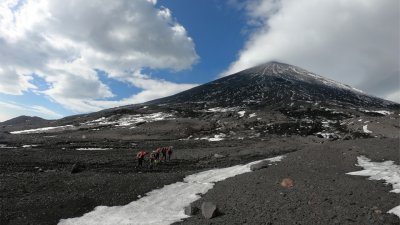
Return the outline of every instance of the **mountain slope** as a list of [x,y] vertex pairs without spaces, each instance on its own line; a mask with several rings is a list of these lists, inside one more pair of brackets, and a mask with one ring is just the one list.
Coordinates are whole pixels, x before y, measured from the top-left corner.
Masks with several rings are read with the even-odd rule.
[[33,117],[29,116],[23,116],[25,115],[17,117],[16,117],[6,121],[0,123],[0,125],[21,125],[31,125],[40,124],[44,122],[48,122],[49,121],[42,118],[34,116]]
[[316,103],[318,102],[344,106],[389,108],[400,106],[392,102],[368,95],[352,87],[327,79],[298,67],[277,62],[269,62],[208,83],[166,98],[151,101],[148,103],[164,104],[205,102],[222,106],[236,106],[251,103],[261,105],[283,106],[290,105],[301,102]]

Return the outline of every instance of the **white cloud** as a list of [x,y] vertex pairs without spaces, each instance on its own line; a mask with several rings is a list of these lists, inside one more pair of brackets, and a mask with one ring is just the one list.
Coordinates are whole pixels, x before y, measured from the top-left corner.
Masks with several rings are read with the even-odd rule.
[[250,36],[244,47],[239,53],[238,58],[223,74],[227,75],[267,61],[276,60],[299,66],[338,81],[352,85],[369,93],[386,98],[399,89],[398,81],[399,71],[399,26],[399,1],[387,0],[358,0],[348,1],[340,0],[336,1],[324,0],[259,0],[235,5],[245,9],[248,15],[249,23],[259,25]]
[[152,79],[152,78],[148,76],[143,74],[139,71],[135,71],[126,77],[119,77],[122,81],[126,81],[135,86],[144,90],[132,96],[116,101],[99,100],[87,99],[82,99],[66,98],[62,96],[55,96],[57,102],[60,102],[68,108],[74,111],[84,111],[82,112],[96,111],[107,108],[115,107],[125,105],[140,103],[175,94],[177,93],[197,86],[196,84],[178,84],[163,80]]
[[[65,0],[8,0],[0,2],[0,70],[0,93],[13,94],[21,94],[25,91],[36,88],[30,81],[34,72],[49,84],[49,88],[42,93],[68,108],[81,112],[96,110],[100,107],[97,103],[99,99],[103,100],[114,96],[113,92],[98,78],[95,68],[107,72],[108,78],[121,80],[135,84],[143,81],[129,82],[135,78],[134,71],[139,71],[143,68],[160,69],[168,69],[177,71],[190,68],[198,59],[193,41],[188,35],[184,27],[177,23],[169,9],[165,8],[156,8],[156,0],[118,0],[105,2],[94,0]],[[153,87],[141,86],[144,91],[131,99],[140,102],[146,101],[151,96],[150,91]],[[191,86],[169,83],[172,90],[162,92],[166,95]],[[153,80],[154,83],[162,83],[165,81]],[[109,104],[118,104],[118,101],[110,101]],[[159,97],[163,95],[152,94]]]
[[4,67],[6,68],[0,68],[0,89],[2,93],[13,95],[22,95],[24,91],[26,91],[30,89],[34,89],[35,87],[34,85],[29,82],[32,78],[31,76],[22,74],[17,74],[15,70],[8,68]]

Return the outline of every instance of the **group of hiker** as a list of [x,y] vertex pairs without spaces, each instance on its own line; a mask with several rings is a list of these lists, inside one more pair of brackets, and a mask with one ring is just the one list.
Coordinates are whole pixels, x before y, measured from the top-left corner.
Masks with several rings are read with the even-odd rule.
[[143,150],[138,152],[136,156],[137,160],[137,167],[142,167],[145,160],[146,156],[148,156],[149,160],[148,159],[150,169],[157,165],[160,162],[170,161],[171,159],[172,154],[173,150],[173,146],[168,146],[170,147],[160,147],[150,153],[147,152]]

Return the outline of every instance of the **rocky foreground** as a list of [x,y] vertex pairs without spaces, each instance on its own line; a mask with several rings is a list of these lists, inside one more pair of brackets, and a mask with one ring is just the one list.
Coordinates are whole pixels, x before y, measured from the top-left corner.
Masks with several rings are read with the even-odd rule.
[[[375,161],[394,160],[399,165],[399,138],[380,138],[349,140],[325,141],[315,137],[275,137],[262,141],[249,140],[210,142],[203,141],[178,143],[173,160],[161,165],[155,170],[135,169],[134,149],[87,151],[65,150],[56,147],[47,149],[33,148],[2,149],[0,153],[1,187],[2,200],[1,224],[57,224],[60,219],[80,216],[100,205],[123,205],[135,200],[149,191],[183,179],[185,175],[217,167],[226,167],[278,155],[286,154],[286,158],[275,166],[230,178],[215,185],[216,186],[193,205],[199,206],[204,201],[212,201],[218,205],[221,215],[211,219],[206,219],[199,213],[185,220],[181,224],[354,224],[399,224],[399,218],[386,212],[400,203],[400,194],[390,193],[391,186],[379,181],[370,181],[366,178],[345,175],[349,172],[360,170],[356,165],[358,156],[363,155]],[[291,178],[294,182],[293,188],[284,188],[279,184],[283,178]],[[84,166],[81,172],[71,174],[71,170],[76,161]],[[155,143],[150,142],[142,144],[143,148],[149,147]]]

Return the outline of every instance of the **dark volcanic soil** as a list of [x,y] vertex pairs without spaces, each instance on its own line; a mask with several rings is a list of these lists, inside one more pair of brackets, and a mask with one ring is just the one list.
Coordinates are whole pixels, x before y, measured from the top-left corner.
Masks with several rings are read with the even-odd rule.
[[[210,220],[205,220],[199,214],[184,220],[183,224],[400,224],[399,218],[386,212],[400,203],[400,194],[389,193],[391,186],[379,181],[369,181],[366,177],[350,176],[345,174],[362,169],[356,165],[358,156],[364,155],[375,161],[393,160],[399,165],[399,111],[387,116],[367,116],[356,110],[338,112],[322,108],[309,110],[303,107],[297,110],[275,111],[266,110],[254,111],[258,116],[251,116],[253,112],[248,109],[243,117],[236,112],[212,112],[189,111],[175,112],[176,119],[155,121],[129,127],[120,127],[112,125],[99,125],[88,127],[79,123],[98,119],[98,116],[78,116],[54,122],[53,126],[78,124],[77,129],[35,134],[9,134],[19,128],[11,126],[0,127],[0,225],[31,224],[38,225],[57,224],[60,219],[81,216],[101,205],[111,206],[127,204],[150,191],[181,180],[187,175],[208,169],[226,167],[284,154],[286,158],[276,165],[254,172],[237,176],[218,183],[196,205],[208,199],[219,205],[222,215]],[[146,168],[136,169],[135,154],[140,150],[154,151],[157,147],[173,145],[175,150],[172,161],[164,163],[152,170]],[[284,177],[295,180],[295,187],[288,189],[282,188],[279,184]],[[212,142],[203,139],[222,134],[227,135],[224,141]],[[75,163],[85,166],[82,172],[71,174],[71,169]],[[80,151],[76,149],[89,147],[108,148],[112,150]],[[158,108],[148,107],[151,112],[158,112]],[[320,132],[333,135],[327,139]],[[33,148],[23,145],[39,145]],[[365,128],[370,129],[372,133],[365,132]],[[318,119],[314,114],[323,116]]]
[[[171,162],[164,163],[152,170],[145,168],[135,169],[136,162],[134,158],[138,147],[132,147],[124,149],[91,151],[63,150],[62,144],[57,148],[52,148],[48,146],[32,148],[1,149],[0,153],[1,195],[1,224],[55,224],[62,218],[68,218],[80,216],[100,205],[123,205],[135,200],[138,195],[142,195],[154,189],[183,179],[186,175],[203,170],[218,167],[225,167],[285,153],[297,150],[286,142],[278,146],[266,148],[265,146],[280,142],[276,140],[263,143],[244,141],[240,143],[225,142],[211,143],[206,141],[186,142],[187,146],[176,149]],[[70,173],[73,164],[78,163],[85,166],[84,172],[74,174]],[[154,142],[148,143],[142,142],[140,149],[153,149]],[[229,157],[221,158],[212,157],[216,153]],[[165,142],[158,145],[164,147]],[[107,147],[113,143],[107,143]],[[177,146],[183,145],[177,142]]]
[[[394,158],[399,165],[399,139],[369,139],[352,141],[328,143],[320,145],[311,145],[298,151],[288,154],[286,158],[276,165],[262,170],[234,177],[219,183],[194,205],[199,207],[203,201],[213,201],[219,206],[222,215],[211,220],[204,219],[200,214],[185,220],[181,224],[300,224],[400,224],[399,218],[392,214],[384,213],[400,204],[400,194],[388,193],[392,189],[391,185],[386,185],[381,181],[369,181],[366,177],[350,176],[345,173],[361,170],[360,167],[355,166],[357,156],[364,155],[375,161],[382,161]],[[281,187],[280,183],[283,178],[290,178],[294,180],[296,186],[288,189]]]
[[[382,182],[370,181],[363,177],[350,176],[345,173],[362,169],[355,166],[357,156],[364,155],[376,161],[398,158],[398,139],[367,139],[316,143],[314,138],[279,138],[275,137],[265,141],[244,141],[240,143],[222,142],[215,143],[205,142],[185,142],[187,146],[176,150],[172,161],[163,164],[155,170],[135,169],[135,149],[92,151],[84,151],[34,148],[30,149],[2,149],[0,153],[1,189],[1,224],[56,224],[60,219],[80,216],[100,205],[124,205],[149,191],[180,180],[188,174],[216,167],[225,167],[282,154],[287,154],[286,158],[275,166],[251,173],[240,175],[219,183],[200,200],[194,204],[198,205],[205,200],[216,202],[224,215],[207,221],[198,215],[186,220],[181,224],[364,224],[399,224],[399,220],[396,216],[384,213],[400,203],[400,196],[389,192],[392,186],[385,186]],[[279,185],[280,180],[287,177],[295,180],[295,188],[285,189]],[[75,161],[85,165],[85,171],[71,175],[70,170]],[[228,157],[222,158],[213,157],[215,152]],[[141,147],[146,148],[144,142]]]

